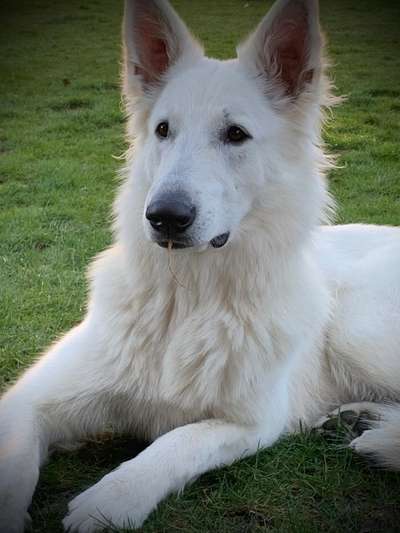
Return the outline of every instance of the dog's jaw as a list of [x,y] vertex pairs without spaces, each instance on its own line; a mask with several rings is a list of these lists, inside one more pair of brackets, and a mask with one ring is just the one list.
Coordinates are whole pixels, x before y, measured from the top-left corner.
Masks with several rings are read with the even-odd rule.
[[189,241],[187,242],[171,240],[172,241],[164,240],[153,240],[157,245],[163,248],[175,250],[185,250],[190,248],[192,249],[194,248],[198,251],[203,251],[209,248],[218,249],[222,248],[228,243],[230,236],[230,232],[228,231],[213,238],[207,243],[202,243],[196,244]]

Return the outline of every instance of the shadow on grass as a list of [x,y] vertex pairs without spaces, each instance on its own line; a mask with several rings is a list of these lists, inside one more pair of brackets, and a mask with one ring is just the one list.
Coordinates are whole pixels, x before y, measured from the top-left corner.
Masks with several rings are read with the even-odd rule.
[[107,435],[97,440],[88,441],[75,451],[65,450],[57,450],[50,458],[49,462],[41,472],[39,483],[30,510],[33,522],[32,532],[37,533],[58,533],[63,531],[61,520],[67,512],[68,502],[75,496],[98,481],[103,476],[119,466],[123,462],[133,458],[143,450],[147,444],[127,436],[112,437]]
[[[305,432],[282,440],[273,447],[259,452],[230,466],[205,474],[178,496],[173,494],[155,511],[140,530],[144,533],[173,532],[204,533],[285,532],[289,533],[337,532],[339,525],[342,532],[369,533],[394,533],[399,531],[400,513],[398,498],[400,480],[395,473],[385,472],[371,466],[348,449],[341,431],[337,430],[335,438]],[[75,496],[96,482],[122,462],[133,458],[145,448],[146,444],[128,437],[106,437],[92,442],[73,452],[56,452],[43,470],[31,509],[34,533],[62,533],[61,521],[67,511],[67,504]]]

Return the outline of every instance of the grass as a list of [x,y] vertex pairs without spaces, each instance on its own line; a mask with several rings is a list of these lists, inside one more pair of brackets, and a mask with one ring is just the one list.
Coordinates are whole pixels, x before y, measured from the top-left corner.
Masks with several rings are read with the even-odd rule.
[[[119,94],[120,23],[123,4],[104,0],[72,0],[58,4],[47,0],[3,0],[1,5],[0,148],[0,388],[6,387],[48,344],[82,317],[85,304],[85,269],[91,257],[110,242],[110,207],[116,188],[115,174],[120,163],[114,158],[125,151],[123,119]],[[315,436],[306,434],[286,439],[254,457],[202,477],[179,497],[170,497],[146,523],[142,532],[248,532],[259,531],[292,532],[334,531],[377,532],[399,531],[400,516],[400,476],[372,469],[343,448]],[[348,95],[347,102],[335,111],[335,118],[324,135],[330,150],[341,155],[339,168],[331,173],[330,186],[339,202],[338,221],[400,224],[400,160],[398,156],[400,133],[400,67],[398,22],[400,18],[400,6],[397,1],[322,0],[322,19],[329,41],[338,93]],[[91,443],[77,453],[56,455],[43,471],[32,509],[35,533],[57,533],[69,499],[122,461],[133,456],[142,447],[133,441],[121,439]],[[239,36],[245,35],[265,12],[267,2],[236,0],[174,0],[174,5],[203,41],[210,55],[229,57]]]

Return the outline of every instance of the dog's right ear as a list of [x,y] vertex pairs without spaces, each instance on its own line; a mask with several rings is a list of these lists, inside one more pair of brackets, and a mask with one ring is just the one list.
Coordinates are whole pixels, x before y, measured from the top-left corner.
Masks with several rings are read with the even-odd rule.
[[123,29],[124,51],[124,90],[127,97],[135,97],[139,95],[151,93],[162,85],[170,68],[178,63],[186,62],[190,64],[203,55],[202,48],[191,35],[184,23],[166,0],[125,0],[125,7]]

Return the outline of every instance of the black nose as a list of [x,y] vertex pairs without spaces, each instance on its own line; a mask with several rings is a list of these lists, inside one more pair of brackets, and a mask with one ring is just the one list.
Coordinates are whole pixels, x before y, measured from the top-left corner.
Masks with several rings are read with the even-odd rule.
[[196,209],[187,196],[181,193],[168,193],[157,198],[147,207],[146,216],[154,230],[165,233],[170,236],[176,233],[182,233],[193,224],[196,214]]

